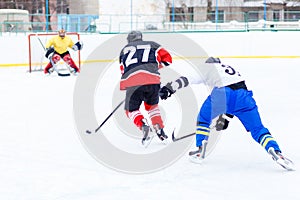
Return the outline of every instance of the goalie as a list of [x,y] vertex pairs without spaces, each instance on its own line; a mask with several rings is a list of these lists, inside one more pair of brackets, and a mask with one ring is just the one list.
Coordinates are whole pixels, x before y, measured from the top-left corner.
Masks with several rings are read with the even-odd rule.
[[66,35],[66,31],[62,28],[58,33],[58,35],[52,37],[46,44],[45,49],[46,47],[46,52],[45,57],[49,59],[50,61],[45,68],[44,71],[45,74],[51,74],[54,70],[55,65],[61,58],[67,64],[69,68],[71,73],[75,74],[80,72],[80,70],[75,63],[71,57],[70,52],[69,54],[68,48],[70,48],[74,50],[74,51],[81,50],[83,46],[83,44],[79,41],[75,44],[70,37]]

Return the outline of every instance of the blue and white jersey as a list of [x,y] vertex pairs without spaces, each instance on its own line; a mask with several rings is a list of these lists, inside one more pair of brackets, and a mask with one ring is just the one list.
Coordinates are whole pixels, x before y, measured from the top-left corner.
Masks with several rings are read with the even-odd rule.
[[220,63],[206,63],[201,65],[198,69],[198,73],[189,74],[185,74],[185,75],[188,79],[190,84],[200,84],[202,83],[213,88],[214,87],[218,87],[218,88],[226,86],[243,81],[244,81],[244,79],[236,69],[229,65],[224,64]]

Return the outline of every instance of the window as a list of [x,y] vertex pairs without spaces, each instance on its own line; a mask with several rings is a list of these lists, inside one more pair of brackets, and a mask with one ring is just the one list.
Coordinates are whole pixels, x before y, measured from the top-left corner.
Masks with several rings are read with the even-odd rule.
[[67,0],[57,0],[56,3],[56,8],[57,14],[66,13],[67,13],[67,9],[69,6],[67,2]]
[[251,12],[248,12],[247,17],[248,17],[247,21],[250,22],[255,22],[259,20],[259,13],[254,11],[253,12],[249,11]]
[[300,20],[300,11],[290,11],[286,10],[284,15],[285,21],[296,21]]
[[279,21],[280,19],[280,10],[273,10],[273,20],[275,21]]
[[17,7],[17,9],[24,9],[24,5],[23,4],[19,4],[15,7]]
[[[218,16],[217,20],[219,20],[216,22],[220,23],[223,23],[224,21],[224,10],[218,10]],[[211,20],[214,24],[216,21],[216,12],[214,11],[213,10],[210,16],[211,16]]]
[[42,2],[40,1],[34,0],[32,6],[32,14],[42,14],[43,12],[43,6],[44,6]]

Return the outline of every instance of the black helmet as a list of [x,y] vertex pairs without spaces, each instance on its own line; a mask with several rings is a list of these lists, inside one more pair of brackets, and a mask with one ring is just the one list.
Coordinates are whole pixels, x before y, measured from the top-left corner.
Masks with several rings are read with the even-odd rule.
[[142,40],[142,33],[139,31],[132,31],[128,34],[127,39],[128,43],[139,40]]
[[220,59],[218,58],[213,57],[209,57],[205,62],[206,63],[221,63]]

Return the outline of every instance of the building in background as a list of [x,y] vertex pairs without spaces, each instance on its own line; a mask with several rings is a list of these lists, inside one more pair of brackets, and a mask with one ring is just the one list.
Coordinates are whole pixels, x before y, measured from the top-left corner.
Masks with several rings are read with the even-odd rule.
[[[149,30],[202,29],[213,26],[218,27],[223,24],[230,23],[234,25],[238,23],[240,28],[244,28],[246,23],[265,21],[278,22],[293,22],[294,29],[299,27],[297,23],[300,19],[300,0],[87,0],[0,0],[0,9],[12,9],[27,10],[29,13],[29,22],[31,26],[31,31],[55,31],[61,28],[74,32],[95,32],[96,28],[100,32],[124,32],[135,29],[145,30]],[[6,24],[10,22],[8,20],[0,22],[5,27],[10,27]],[[12,24],[18,22],[11,22]]]
[[[209,26],[217,26],[213,23],[223,24],[221,23],[238,23],[266,21],[291,22],[298,22],[300,19],[300,0],[289,1],[285,0],[113,0],[99,0],[100,16],[98,20],[96,20],[97,28],[100,32],[125,32],[132,29],[149,30],[153,30],[158,29],[162,30],[183,29],[202,29],[206,27],[205,23]],[[242,28],[246,25],[240,25]]]
[[14,32],[15,30],[26,31],[31,31],[31,24],[29,21],[29,13],[27,10],[15,9],[0,9],[0,28],[1,32]]
[[65,28],[69,31],[84,31],[85,29],[89,29],[89,24],[99,16],[99,5],[98,0],[91,0],[87,1],[79,0],[0,0],[0,9],[13,9],[26,10],[29,12],[31,27],[31,31],[56,31],[61,28]]

